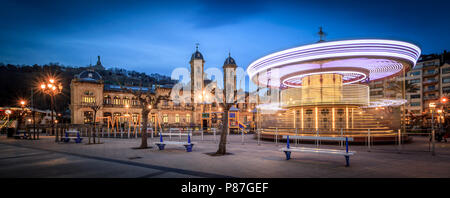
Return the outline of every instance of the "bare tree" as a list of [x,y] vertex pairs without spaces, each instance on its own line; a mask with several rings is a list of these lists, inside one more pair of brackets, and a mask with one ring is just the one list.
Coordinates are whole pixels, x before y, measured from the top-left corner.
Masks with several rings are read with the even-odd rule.
[[[238,104],[238,103],[242,98],[243,97],[238,98],[238,92],[239,91],[235,90],[234,91],[230,97],[233,97],[234,100],[230,102],[227,102],[226,95],[227,97],[226,89],[223,89],[223,102],[218,104],[223,108],[223,113],[222,120],[223,118],[222,124],[223,122],[222,132],[220,138],[218,149],[215,154],[216,155],[225,155],[226,153],[226,149],[228,130],[229,132],[228,114],[230,110],[233,106]],[[246,94],[243,94],[244,100],[245,100],[246,95],[249,96],[254,93],[258,93],[260,89],[259,86],[258,88],[255,92]]]
[[[87,106],[92,110],[93,110],[93,128],[91,132],[89,134],[88,141],[89,139],[88,144],[92,143],[91,142],[91,134],[93,131],[93,142],[95,145],[96,141],[96,117],[97,113],[102,107],[102,105],[95,102]],[[100,143],[100,140],[98,140],[98,143]]]
[[148,136],[147,131],[148,120],[148,116],[151,111],[156,110],[157,107],[160,102],[165,100],[169,100],[170,93],[171,91],[170,90],[168,94],[160,94],[162,93],[156,91],[158,87],[156,84],[155,89],[155,90],[152,90],[152,84],[150,87],[146,89],[142,88],[142,86],[137,90],[122,86],[121,85],[121,89],[127,92],[132,94],[139,100],[139,104],[141,108],[141,114],[143,125],[141,134],[141,145],[138,147],[142,149],[147,148],[148,148],[148,144],[147,140]]

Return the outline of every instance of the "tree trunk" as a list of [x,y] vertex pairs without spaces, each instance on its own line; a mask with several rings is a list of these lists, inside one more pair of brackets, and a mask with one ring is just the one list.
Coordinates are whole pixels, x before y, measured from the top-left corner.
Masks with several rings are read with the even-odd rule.
[[88,132],[89,130],[88,135],[88,144],[91,144],[91,138],[92,128],[87,127]]
[[149,110],[147,110],[147,105],[144,105],[142,111],[142,117],[143,125],[141,133],[141,143],[140,148],[142,148],[143,149],[148,147],[147,139],[148,133],[147,135],[147,130],[148,118]]
[[94,116],[93,131],[93,142],[95,145],[96,141],[96,115],[97,111],[94,111]]
[[223,121],[222,133],[221,133],[219,145],[218,149],[216,153],[218,155],[225,155],[226,153],[226,149],[228,130],[229,126],[228,121],[228,115],[229,109],[227,106],[225,109],[224,107],[224,112],[222,117]]

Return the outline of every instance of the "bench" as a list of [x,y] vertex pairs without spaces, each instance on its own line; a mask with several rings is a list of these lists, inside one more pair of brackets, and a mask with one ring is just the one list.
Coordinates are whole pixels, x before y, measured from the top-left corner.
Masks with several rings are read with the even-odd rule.
[[186,148],[186,152],[191,152],[193,147],[196,143],[192,142],[191,142],[190,138],[190,134],[188,132],[187,135],[188,139],[187,142],[177,141],[164,141],[163,139],[163,135],[167,135],[168,134],[160,133],[160,141],[158,142],[154,142],[154,144],[158,146],[159,150],[164,150],[166,144],[167,145],[181,145],[185,147]]
[[[60,138],[64,141],[62,142],[64,142],[68,143],[71,139],[75,141],[75,143],[81,143],[83,138],[80,137],[80,135],[79,131],[71,131],[69,130],[65,132],[65,137]],[[72,136],[69,136],[69,134],[76,134],[76,137]]]
[[22,130],[17,130],[16,134],[12,136],[16,139],[25,139],[29,138],[29,137],[26,131]]
[[289,160],[291,157],[291,152],[298,152],[315,153],[333,155],[340,155],[345,157],[346,161],[347,168],[350,164],[349,160],[350,156],[355,154],[357,152],[351,151],[349,151],[348,147],[348,143],[349,141],[353,141],[353,138],[345,137],[332,137],[310,136],[293,136],[292,138],[296,139],[309,140],[328,140],[345,141],[346,148],[345,150],[331,149],[312,148],[304,147],[290,147],[289,139],[289,135],[285,136],[282,137],[286,137],[287,143],[286,147],[285,147],[280,150],[284,152],[286,156],[286,160]]

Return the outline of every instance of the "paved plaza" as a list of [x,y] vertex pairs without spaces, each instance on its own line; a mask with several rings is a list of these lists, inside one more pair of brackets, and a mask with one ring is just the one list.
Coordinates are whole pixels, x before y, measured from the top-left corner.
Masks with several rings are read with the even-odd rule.
[[[248,135],[242,145],[240,135],[230,135],[227,148],[231,155],[216,157],[205,154],[217,151],[217,145],[212,136],[205,136],[203,142],[199,136],[193,137],[193,141],[197,142],[192,152],[188,153],[181,147],[172,146],[168,145],[164,151],[160,151],[156,148],[148,149],[132,149],[140,145],[140,139],[124,139],[102,138],[102,144],[86,145],[86,138],[81,144],[69,143],[55,143],[53,136],[41,136],[41,140],[23,140],[9,139],[4,136],[0,136],[0,177],[33,177],[42,178],[53,177],[76,178],[80,177],[95,178],[99,177],[160,178],[193,178],[224,177],[279,178],[292,177],[297,178],[374,177],[450,177],[450,143],[436,143],[436,156],[432,156],[429,150],[429,145],[426,137],[414,137],[413,142],[401,145],[375,145],[369,150],[367,146],[361,145],[351,145],[349,149],[358,152],[350,158],[351,167],[345,167],[345,157],[306,153],[292,153],[292,159],[288,161],[280,150],[286,143],[264,142],[259,145]],[[337,145],[320,145],[326,148],[341,148]],[[302,144],[302,146],[315,147],[315,144]],[[149,139],[149,144],[159,139]]]

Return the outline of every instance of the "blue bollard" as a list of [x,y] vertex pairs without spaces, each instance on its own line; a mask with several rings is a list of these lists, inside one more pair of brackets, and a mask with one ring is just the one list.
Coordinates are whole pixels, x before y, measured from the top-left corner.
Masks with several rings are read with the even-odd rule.
[[160,132],[160,142],[163,142],[162,132],[161,134]]
[[348,154],[348,137],[346,137],[346,151]]
[[290,148],[289,135],[287,137],[287,149],[289,149]]
[[77,136],[76,143],[81,143],[81,138],[79,132],[77,132]]
[[192,152],[192,149],[193,145],[191,144],[187,145],[185,145],[186,151],[188,152]]
[[290,158],[291,152],[289,151],[284,151],[286,156],[286,160],[289,160]]
[[71,140],[67,137],[69,137],[67,132],[65,132],[65,138],[62,138],[64,142],[68,142]]
[[[347,168],[350,164],[349,163],[349,156],[345,156],[346,162],[346,163]],[[348,153],[348,137],[346,137],[346,153]]]
[[190,137],[190,133],[188,131],[188,141],[189,145],[191,142]]

